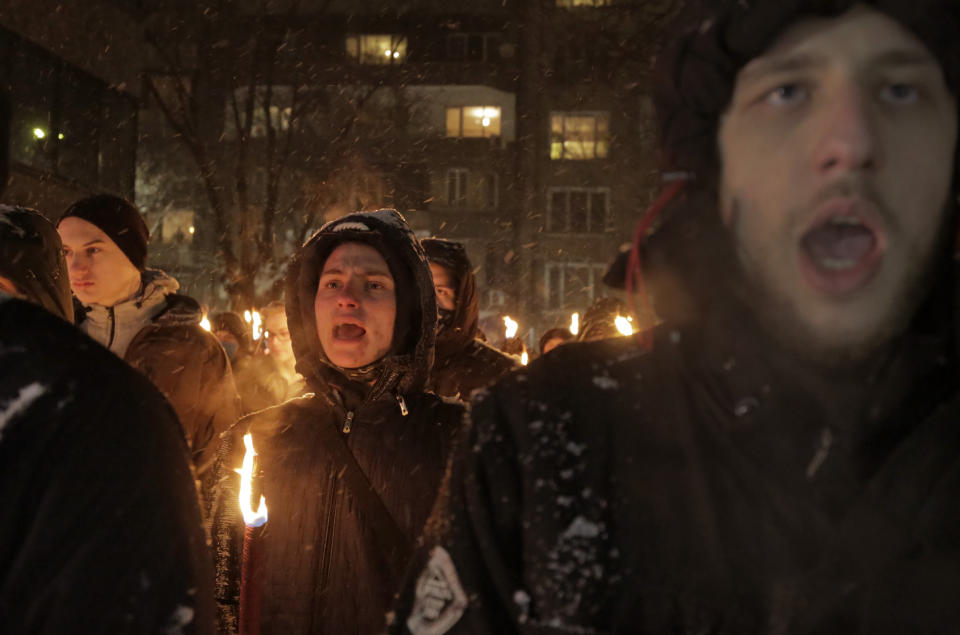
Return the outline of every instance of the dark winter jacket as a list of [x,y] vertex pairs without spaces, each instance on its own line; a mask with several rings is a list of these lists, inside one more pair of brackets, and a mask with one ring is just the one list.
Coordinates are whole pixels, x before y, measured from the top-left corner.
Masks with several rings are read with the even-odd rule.
[[451,315],[440,321],[440,329],[437,338],[436,357],[428,385],[429,389],[440,395],[468,401],[473,391],[488,386],[501,376],[520,365],[517,359],[490,346],[478,339],[479,312],[476,282],[472,267],[462,244],[442,239],[432,238],[422,240],[423,248],[429,260],[445,267],[454,279],[456,307]]
[[[960,505],[960,367],[957,350],[959,278],[946,250],[940,254],[930,289],[907,330],[870,358],[854,365],[818,367],[782,347],[752,316],[736,255],[716,210],[717,128],[739,67],[767,47],[783,24],[797,19],[797,9],[837,14],[855,2],[735,2],[716,2],[747,18],[698,20],[676,48],[687,61],[666,78],[675,100],[660,113],[668,161],[697,173],[686,192],[664,217],[641,259],[661,276],[656,306],[665,323],[653,332],[650,351],[633,338],[566,345],[498,383],[473,403],[469,436],[453,464],[448,495],[441,499],[396,612],[395,633],[630,633],[715,634],[954,633],[960,623]],[[957,16],[955,2],[931,14],[913,2],[873,1],[909,28],[950,11]],[[955,21],[939,37],[920,37],[936,55],[948,45],[957,51]],[[956,66],[939,57],[945,73],[956,76]]]
[[[433,352],[436,307],[429,269],[418,244],[400,216],[393,210],[350,215],[323,227],[291,261],[287,279],[287,314],[298,371],[306,377],[311,394],[242,419],[226,437],[217,473],[222,478],[214,524],[218,558],[218,596],[226,631],[235,628],[243,524],[237,508],[237,476],[231,471],[242,463],[243,446],[240,437],[251,432],[260,471],[258,486],[265,496],[270,515],[262,535],[265,562],[261,633],[364,634],[383,631],[391,598],[434,501],[454,437],[460,426],[464,408],[423,391]],[[395,348],[376,368],[373,386],[352,380],[327,360],[317,337],[313,307],[320,271],[333,247],[347,241],[361,241],[394,253],[388,260],[395,279],[406,278],[413,286],[403,295],[404,284],[397,285],[397,322],[413,329],[402,348]],[[381,517],[346,475],[343,448],[347,447],[389,514]]]
[[413,633],[448,632],[417,630],[417,618],[423,616],[429,580],[439,581],[445,609],[420,625],[447,621],[451,633],[570,632],[663,633],[954,633],[960,617],[954,593],[960,583],[960,427],[960,397],[955,363],[946,359],[942,339],[915,333],[900,342],[894,355],[869,368],[827,377],[793,363],[764,339],[726,323],[704,333],[665,328],[656,332],[653,351],[648,354],[631,338],[565,346],[497,384],[473,404],[471,435],[455,465],[449,497],[434,518],[417,571],[406,583],[395,631],[402,632],[413,615]]
[[[193,455],[193,462],[203,483],[209,484],[219,435],[239,419],[239,401],[227,355],[214,336],[198,326],[203,314],[199,305],[193,298],[174,293],[178,286],[175,280],[156,270],[145,270],[142,292],[129,301],[108,308],[100,306],[87,307],[78,314],[80,328],[118,354],[133,367],[144,373],[170,402],[177,413]],[[127,345],[119,350],[114,344],[125,334]]]
[[69,281],[60,238],[54,226],[38,212],[25,208],[0,205],[0,276],[10,279],[25,298],[42,306],[52,313],[68,321],[73,321],[73,305]]
[[0,298],[0,501],[0,630],[7,635],[83,633],[126,634],[213,633],[212,570],[190,468],[189,455],[174,412],[150,382],[73,327],[30,303]]

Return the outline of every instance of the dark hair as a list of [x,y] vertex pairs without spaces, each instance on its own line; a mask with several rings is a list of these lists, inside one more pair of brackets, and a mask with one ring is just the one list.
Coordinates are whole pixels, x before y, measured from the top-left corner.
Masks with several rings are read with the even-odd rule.
[[9,166],[11,111],[8,94],[0,90],[0,196],[2,196],[5,190],[9,175]]
[[541,337],[539,341],[539,351],[541,355],[544,354],[545,345],[550,341],[554,339],[560,339],[566,342],[571,341],[574,337],[568,328],[560,327],[555,327],[546,331]]
[[[657,62],[655,98],[664,172],[691,172],[696,175],[697,189],[714,190],[719,171],[717,137],[720,119],[732,96],[737,74],[743,66],[766,51],[787,28],[801,19],[811,17],[837,17],[857,5],[864,5],[886,14],[920,39],[938,60],[950,91],[956,96],[960,87],[960,3],[955,0],[707,0],[709,7],[700,0],[681,14],[676,29],[678,34]],[[958,183],[956,156],[954,162],[954,184]]]

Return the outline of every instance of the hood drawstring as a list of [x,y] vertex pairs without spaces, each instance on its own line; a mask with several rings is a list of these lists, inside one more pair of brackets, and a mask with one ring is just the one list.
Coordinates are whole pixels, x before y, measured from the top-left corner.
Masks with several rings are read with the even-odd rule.
[[[639,293],[641,308],[644,315],[650,313],[650,302],[647,294],[640,261],[641,245],[650,227],[662,211],[664,207],[681,193],[690,176],[675,181],[665,188],[660,195],[643,214],[637,224],[628,261],[625,284],[628,303],[639,325],[640,314],[637,310],[634,293],[636,289]],[[636,336],[641,345],[649,351],[652,347],[652,334],[651,329],[643,329],[638,332]]]

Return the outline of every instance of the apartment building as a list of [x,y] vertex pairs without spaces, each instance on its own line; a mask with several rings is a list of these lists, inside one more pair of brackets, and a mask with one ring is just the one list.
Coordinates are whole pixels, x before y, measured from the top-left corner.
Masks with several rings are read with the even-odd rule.
[[[133,22],[125,11],[107,2],[64,3],[41,0],[27,2],[8,0],[0,11],[0,86],[11,103],[12,118],[10,132],[11,175],[4,198],[5,202],[33,207],[54,218],[69,204],[83,195],[104,191],[132,198],[134,194],[137,139],[139,48],[135,39],[131,37]],[[98,37],[90,37],[92,29]]]

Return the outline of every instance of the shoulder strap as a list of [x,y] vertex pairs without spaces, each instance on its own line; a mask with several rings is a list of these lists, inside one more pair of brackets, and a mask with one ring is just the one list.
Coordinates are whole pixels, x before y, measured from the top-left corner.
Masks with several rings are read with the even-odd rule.
[[358,507],[368,519],[377,545],[386,558],[395,576],[402,576],[413,553],[413,542],[390,512],[358,462],[347,444],[345,436],[341,434],[334,424],[320,425],[329,441],[326,445],[329,450],[343,467],[342,479],[356,500]]

